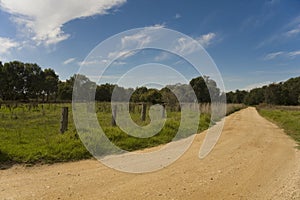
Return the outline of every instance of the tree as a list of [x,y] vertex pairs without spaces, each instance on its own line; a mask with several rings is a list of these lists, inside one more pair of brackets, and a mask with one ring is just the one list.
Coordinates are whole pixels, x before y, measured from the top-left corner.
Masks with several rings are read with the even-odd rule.
[[227,93],[226,95],[227,101],[227,103],[244,103],[245,96],[246,96],[248,92],[243,90],[242,91],[238,90],[234,91],[236,92],[232,92],[232,91]]
[[161,103],[162,101],[162,96],[158,90],[156,89],[148,89],[148,91],[146,93],[142,94],[141,99],[144,102],[148,102],[154,104]]
[[75,74],[72,76],[64,82],[59,82],[58,87],[58,95],[59,99],[64,100],[72,100],[73,94],[74,93],[76,100],[81,101],[90,101],[94,99],[93,95],[93,91],[96,90],[96,83],[95,83],[91,81],[84,75],[79,74]]
[[212,101],[210,100],[218,100],[220,96],[220,90],[217,86],[216,82],[215,81],[210,79],[208,76],[203,76],[205,77],[199,77],[195,78],[190,81],[190,84],[194,90],[198,100],[198,102],[204,103],[203,102],[207,103]]
[[46,94],[47,102],[49,101],[49,97],[52,95],[54,95],[54,100],[56,100],[56,98],[58,90],[59,77],[58,76],[53,69],[52,69],[49,68],[44,70],[44,78],[45,78],[43,86],[43,90]]
[[283,83],[283,88],[288,91],[288,104],[291,105],[296,105],[300,102],[298,102],[298,98],[300,94],[300,77],[296,77],[298,78],[292,78]]
[[174,106],[178,104],[178,102],[177,98],[174,93],[169,89],[171,88],[165,87],[160,90],[162,102],[166,103],[171,106]]
[[256,89],[252,89],[250,92],[246,94],[244,99],[244,103],[248,105],[257,105],[263,102],[264,102],[264,89],[262,88],[254,88]]
[[5,63],[3,67],[2,68],[2,77],[3,85],[1,85],[2,90],[2,94],[3,100],[16,100],[20,99],[25,96],[28,92],[29,92],[27,87],[26,89],[26,81],[24,64],[20,62],[16,61],[12,61],[14,62]]
[[269,104],[273,104],[278,105],[282,104],[282,98],[281,94],[282,94],[281,86],[282,85],[273,83],[274,84],[270,84],[269,86],[265,88],[264,93],[265,103]]
[[110,102],[111,100],[112,93],[114,89],[114,88],[116,85],[111,84],[107,83],[105,84],[103,84],[99,86],[97,86],[96,90],[95,99],[98,101],[103,101]]
[[141,102],[145,101],[142,96],[148,92],[148,89],[145,87],[137,87],[134,92],[133,92],[131,96],[130,101],[135,102]]
[[43,94],[43,88],[44,82],[45,76],[44,78],[44,73],[40,67],[36,64],[35,64],[28,63],[24,64],[25,73],[23,78],[26,97],[27,95],[31,98],[35,98],[38,102],[38,97]]

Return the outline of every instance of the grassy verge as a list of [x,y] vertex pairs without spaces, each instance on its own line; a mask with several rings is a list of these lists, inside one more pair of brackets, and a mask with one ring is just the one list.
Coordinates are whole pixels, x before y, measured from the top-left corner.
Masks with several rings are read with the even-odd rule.
[[[1,106],[0,111],[0,163],[49,163],[71,161],[90,158],[91,154],[85,148],[78,136],[72,118],[71,104],[47,104],[34,107],[24,104],[20,104],[14,107]],[[116,145],[123,149],[130,151],[151,147],[170,142],[177,132],[181,120],[180,112],[172,111],[167,111],[167,120],[162,130],[157,134],[150,138],[137,138],[124,133],[120,128],[111,126],[111,110],[102,108],[110,107],[99,103],[97,111],[98,121],[109,139]],[[62,105],[69,107],[69,124],[67,132],[61,135],[59,131],[61,110]],[[199,122],[198,132],[201,132],[209,127],[210,117],[210,113],[202,113]],[[150,122],[148,115],[145,122],[140,121],[140,111],[137,109],[131,116],[136,123],[141,125],[145,125]],[[227,112],[231,113],[244,107],[235,105],[229,108]],[[184,135],[181,137],[186,137],[190,135]]]
[[[300,110],[296,109],[293,109],[293,107],[285,107],[287,108],[279,107],[275,107],[269,108],[271,107],[267,108],[259,108],[258,111],[262,116],[278,125],[280,127],[284,129],[286,133],[290,136],[300,145]],[[298,148],[300,147],[299,145]]]

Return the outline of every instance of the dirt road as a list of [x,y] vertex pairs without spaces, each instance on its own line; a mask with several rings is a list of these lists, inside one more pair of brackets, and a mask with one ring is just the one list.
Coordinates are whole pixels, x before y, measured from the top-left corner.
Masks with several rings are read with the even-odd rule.
[[198,199],[285,199],[300,199],[300,154],[295,148],[295,143],[280,129],[260,116],[254,108],[248,108],[231,115],[226,118],[225,126],[220,139],[211,154],[201,161],[198,157],[199,148],[205,136],[205,132],[197,136],[190,149],[178,160],[173,164],[157,172],[144,174],[134,174],[122,173],[106,167],[94,160],[30,167],[15,166],[9,169],[0,171],[0,199]]

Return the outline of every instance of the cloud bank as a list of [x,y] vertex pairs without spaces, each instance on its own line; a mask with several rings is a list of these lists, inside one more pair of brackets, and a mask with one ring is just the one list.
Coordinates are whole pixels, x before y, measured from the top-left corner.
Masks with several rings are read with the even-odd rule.
[[120,6],[126,2],[126,0],[86,0],[82,1],[74,0],[0,0],[0,9],[11,14],[12,16],[12,20],[18,25],[19,29],[23,31],[25,35],[29,37],[38,44],[49,45],[58,43],[69,38],[71,36],[62,30],[64,24],[72,20],[97,15],[103,15],[108,14],[111,9]]

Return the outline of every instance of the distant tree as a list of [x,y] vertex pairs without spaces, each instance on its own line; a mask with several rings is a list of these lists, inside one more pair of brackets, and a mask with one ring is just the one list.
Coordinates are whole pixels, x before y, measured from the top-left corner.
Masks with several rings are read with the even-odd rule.
[[197,101],[196,91],[190,86],[192,85],[186,84],[182,84],[178,83],[174,85],[170,85],[166,86],[174,93],[176,100],[174,101],[185,102],[193,102]]
[[70,81],[70,79],[68,82],[68,80],[64,82],[63,81],[59,81],[58,86],[58,99],[63,100],[70,100],[72,99],[73,85]]
[[75,80],[75,75],[74,75],[68,79],[67,80],[63,82],[64,81],[59,81],[58,88],[58,98],[61,100],[72,100],[73,87]]
[[257,105],[263,102],[264,102],[264,89],[262,88],[254,88],[256,89],[252,89],[250,92],[246,94],[244,99],[244,103],[248,105]]
[[235,93],[232,91],[226,93],[226,97],[227,103],[234,103]]
[[286,91],[287,91],[286,94],[288,93],[288,104],[291,105],[296,105],[300,102],[298,102],[298,98],[300,94],[300,77],[296,77],[298,78],[292,78],[283,83],[283,86]]
[[220,90],[217,86],[216,82],[208,77],[209,76],[202,76],[204,77],[199,77],[195,78],[190,81],[190,84],[194,90],[198,100],[198,102],[211,102],[211,99],[218,99],[220,95]]
[[142,94],[141,99],[144,102],[148,102],[154,104],[161,103],[162,101],[162,96],[160,92],[156,89],[148,89],[148,91],[147,92]]
[[31,98],[35,98],[38,102],[38,98],[41,94],[42,96],[44,81],[45,80],[44,73],[40,67],[36,64],[27,63],[24,65],[25,73],[23,78],[24,84],[24,88],[25,86],[26,90],[25,94],[29,96]]
[[236,92],[232,92],[232,91],[227,93],[226,98],[227,96],[227,103],[244,103],[245,96],[246,96],[248,92],[243,90],[242,91],[238,90],[234,91]]
[[198,102],[211,102],[209,91],[206,84],[205,79],[202,77],[198,77],[193,79],[190,81],[190,84],[194,90],[198,100]]
[[99,86],[97,86],[96,90],[95,99],[98,101],[103,101],[110,102],[111,100],[112,93],[114,88],[116,85],[105,83],[107,84],[103,84]]
[[56,98],[58,90],[59,77],[58,76],[53,69],[52,69],[49,68],[44,70],[44,79],[43,90],[46,94],[47,102],[49,101],[49,97],[52,95],[54,95],[54,100],[56,100]]
[[163,103],[165,103],[171,106],[174,106],[179,103],[178,102],[177,98],[174,93],[169,89],[171,88],[165,87],[161,89],[160,92],[162,97],[161,98]]
[[12,61],[14,62],[5,63],[3,67],[2,68],[2,77],[3,85],[1,85],[3,100],[17,100],[23,98],[28,94],[29,90],[26,86],[27,84],[25,81],[26,76],[25,75],[25,68],[23,63],[16,61]]
[[116,85],[113,90],[112,99],[113,102],[127,102],[130,97],[130,95],[126,89],[122,87]]
[[[77,100],[87,101],[91,100],[95,97],[92,96],[94,90],[96,90],[96,83],[95,83],[91,81],[84,75],[79,74],[75,74],[72,76],[64,82],[59,82],[58,87],[58,95],[59,99],[64,100],[72,100],[73,94],[73,90],[76,90],[74,94],[75,95],[81,95],[79,96],[75,96]],[[75,88],[73,87],[76,86]]]
[[267,87],[265,88],[264,93],[265,103],[269,104],[273,104],[278,105],[282,104],[282,93],[281,86],[282,85],[273,83],[274,84],[271,84]]
[[141,102],[145,101],[144,97],[142,96],[148,92],[148,89],[145,87],[137,87],[134,91],[132,95],[131,96],[130,100],[133,102]]

